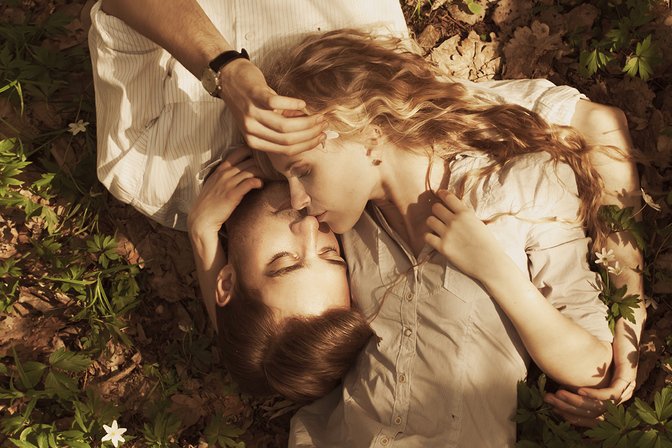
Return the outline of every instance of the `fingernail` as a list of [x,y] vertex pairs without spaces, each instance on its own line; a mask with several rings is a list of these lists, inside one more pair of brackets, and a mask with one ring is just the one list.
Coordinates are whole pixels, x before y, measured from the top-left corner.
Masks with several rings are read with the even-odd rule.
[[323,123],[322,127],[322,131],[324,131],[328,129],[329,128],[329,124],[325,122],[326,123]]
[[327,137],[325,133],[321,134],[319,138],[319,142],[322,143],[325,141],[326,141]]
[[322,115],[318,115],[316,122],[316,123],[320,123],[324,121],[325,121],[325,117]]

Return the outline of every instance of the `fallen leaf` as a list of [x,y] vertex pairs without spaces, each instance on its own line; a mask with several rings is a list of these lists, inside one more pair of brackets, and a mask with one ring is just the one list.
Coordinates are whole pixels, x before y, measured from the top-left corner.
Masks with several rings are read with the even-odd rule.
[[567,30],[570,33],[580,37],[582,42],[582,48],[587,47],[587,41],[593,37],[593,24],[599,15],[599,9],[594,5],[587,3],[583,3],[563,15],[567,25]]
[[417,40],[418,43],[425,52],[429,50],[434,47],[441,36],[440,30],[430,24],[424,30],[418,37]]
[[472,30],[467,38],[461,41],[457,35],[445,41],[437,48],[433,50],[429,58],[433,62],[444,72],[453,77],[475,81],[491,80],[497,75],[501,67],[501,59],[498,55],[500,51],[500,44],[494,33],[490,35],[492,42],[483,42],[478,34]]
[[492,16],[492,20],[500,29],[502,33],[501,37],[510,35],[513,29],[530,23],[531,14],[530,11],[534,5],[533,0],[499,0]]
[[[550,63],[554,58],[558,58],[569,51],[559,34],[549,34],[549,26],[535,20],[530,27],[520,27],[514,32],[514,36],[503,48],[506,62],[504,72],[505,77],[511,79],[534,78],[547,74],[550,70]],[[548,67],[539,63],[543,59]]]

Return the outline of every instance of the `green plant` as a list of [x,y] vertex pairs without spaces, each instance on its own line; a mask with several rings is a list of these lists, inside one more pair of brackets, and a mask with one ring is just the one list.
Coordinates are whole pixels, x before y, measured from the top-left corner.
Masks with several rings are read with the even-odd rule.
[[223,415],[223,413],[220,409],[212,418],[210,424],[205,428],[204,433],[205,439],[209,446],[215,446],[216,443],[222,448],[245,448],[245,442],[235,442],[235,439],[244,433],[244,430],[228,424],[228,417]]
[[[619,67],[621,71],[631,77],[638,76],[646,82],[652,74],[656,66],[662,61],[659,57],[659,45],[650,32],[644,30],[646,25],[653,19],[653,8],[655,0],[602,0],[598,2],[600,13],[598,20],[592,30],[592,38],[587,48],[582,48],[580,39],[572,38],[584,30],[574,30],[570,35],[569,42],[572,49],[580,51],[579,58],[579,71],[582,76],[589,77],[600,71],[606,71],[611,63]],[[605,32],[602,25],[607,20],[612,26]]]

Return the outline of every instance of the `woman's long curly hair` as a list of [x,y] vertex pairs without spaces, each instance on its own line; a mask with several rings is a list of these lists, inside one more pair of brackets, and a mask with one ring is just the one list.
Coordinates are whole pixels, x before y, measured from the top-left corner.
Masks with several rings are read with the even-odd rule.
[[463,196],[476,179],[496,173],[520,155],[544,151],[550,154],[550,163],[564,162],[574,171],[581,203],[578,219],[583,222],[595,244],[603,240],[597,216],[602,194],[602,181],[589,159],[590,148],[580,134],[571,127],[551,125],[538,115],[518,105],[501,105],[476,92],[471,91],[459,83],[447,82],[440,79],[444,75],[418,54],[411,42],[391,37],[375,37],[357,30],[349,29],[334,31],[309,37],[289,52],[273,59],[265,71],[269,86],[279,94],[305,100],[308,114],[324,113],[331,129],[343,136],[355,136],[370,123],[379,126],[390,142],[407,151],[432,157],[437,156],[449,161],[457,155],[471,150],[489,154],[494,163],[466,176],[458,187],[457,196]]

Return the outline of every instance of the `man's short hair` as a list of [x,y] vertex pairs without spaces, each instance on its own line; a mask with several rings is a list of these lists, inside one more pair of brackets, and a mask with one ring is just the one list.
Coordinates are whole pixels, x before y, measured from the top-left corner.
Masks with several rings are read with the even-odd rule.
[[297,403],[305,404],[325,395],[335,387],[355,362],[359,353],[374,333],[364,316],[355,309],[332,309],[318,316],[300,316],[280,318],[261,299],[260,293],[256,290],[247,288],[240,277],[235,283],[231,299],[226,306],[218,308],[217,315],[220,347],[227,370],[244,391],[257,396],[279,394]]

